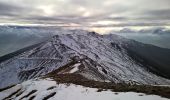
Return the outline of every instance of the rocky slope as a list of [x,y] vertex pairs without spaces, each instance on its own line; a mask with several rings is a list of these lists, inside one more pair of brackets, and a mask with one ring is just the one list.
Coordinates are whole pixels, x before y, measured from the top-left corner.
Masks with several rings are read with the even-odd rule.
[[[54,36],[53,38],[49,40],[21,52],[16,55],[12,56],[12,58],[8,55],[0,58],[1,63],[0,64],[0,87],[2,87],[17,83],[26,80],[41,76],[53,71],[59,68],[64,68],[58,73],[76,73],[88,79],[100,81],[109,81],[113,82],[118,83],[154,84],[169,85],[170,81],[160,76],[168,76],[164,71],[166,70],[159,71],[157,65],[156,68],[152,61],[148,60],[146,56],[142,57],[140,53],[132,53],[131,46],[135,46],[135,44],[142,46],[145,48],[145,44],[138,43],[113,34],[107,35],[100,35],[94,32],[90,32],[78,30],[76,31],[70,31],[66,34],[62,34]],[[160,68],[166,66],[166,65],[159,64]],[[170,52],[168,50],[167,57]],[[158,48],[157,46],[153,48]],[[141,62],[144,61],[145,63]]]

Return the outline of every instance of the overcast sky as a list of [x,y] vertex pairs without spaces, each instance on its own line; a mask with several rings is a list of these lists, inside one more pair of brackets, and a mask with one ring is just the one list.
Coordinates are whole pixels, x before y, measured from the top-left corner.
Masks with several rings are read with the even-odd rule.
[[26,25],[31,24],[36,25],[34,24],[40,25],[38,24],[45,25],[52,25],[68,27],[95,27],[99,28],[128,27],[153,27],[162,26],[169,27],[170,25],[170,0],[0,0],[0,24],[22,24]]

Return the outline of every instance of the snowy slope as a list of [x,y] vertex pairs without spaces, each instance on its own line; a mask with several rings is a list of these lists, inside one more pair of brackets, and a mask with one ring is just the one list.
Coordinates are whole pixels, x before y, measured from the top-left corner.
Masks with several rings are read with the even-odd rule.
[[[112,92],[109,90],[98,92],[97,93],[98,89],[96,88],[92,88],[84,87],[79,85],[69,84],[70,85],[64,84],[56,84],[56,82],[51,80],[52,79],[36,79],[32,80],[29,80],[20,84],[18,84],[15,86],[0,92],[0,99],[4,99],[21,100],[19,99],[26,100],[49,100],[170,100],[156,95],[147,95],[142,93],[128,92]],[[14,95],[11,95],[12,94]]]
[[126,39],[116,35],[111,34],[109,35],[100,35],[93,32],[90,32],[79,30],[75,31],[67,31],[67,35],[66,33],[54,36],[53,38],[49,40],[30,50],[24,52],[19,55],[12,58],[1,63],[0,64],[0,87],[8,86],[8,85],[17,83],[26,80],[41,76],[53,71],[73,61],[80,61],[83,66],[80,71],[78,65],[74,65],[78,67],[71,70],[70,73],[77,73],[89,79],[101,81],[111,81],[117,83],[123,82],[127,83],[148,84],[154,84],[169,85],[170,81],[164,78],[158,76],[148,71],[143,65],[138,63],[131,58],[124,47],[127,44],[131,42],[131,40]]

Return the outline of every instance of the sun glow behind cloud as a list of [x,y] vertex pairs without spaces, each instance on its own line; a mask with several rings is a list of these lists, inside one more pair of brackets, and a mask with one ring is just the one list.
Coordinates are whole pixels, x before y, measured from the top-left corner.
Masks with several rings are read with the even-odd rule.
[[53,9],[53,6],[44,6],[46,5],[37,7],[39,9],[43,10],[43,11],[46,17],[47,16],[51,16],[55,13]]

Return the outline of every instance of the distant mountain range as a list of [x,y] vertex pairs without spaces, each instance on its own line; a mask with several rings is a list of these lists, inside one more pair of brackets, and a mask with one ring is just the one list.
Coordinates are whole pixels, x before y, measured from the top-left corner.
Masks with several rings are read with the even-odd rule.
[[124,28],[120,30],[116,31],[113,30],[111,33],[137,33],[142,34],[140,33],[151,34],[164,35],[170,35],[170,29],[165,28],[161,27],[157,27],[159,28],[150,28],[138,30],[134,30],[129,28]]
[[[11,25],[9,26],[0,26],[0,56],[13,52],[20,49],[43,41],[51,37],[56,34],[63,34],[67,33],[67,30],[62,29],[58,27],[46,26],[21,26]],[[170,39],[169,30],[165,28],[164,28],[144,29],[139,31],[137,31],[127,28],[125,28],[119,31],[114,31],[110,32],[112,33],[125,36],[128,38],[133,39],[140,42],[154,45],[165,48],[170,48],[170,45],[168,44]],[[153,37],[149,35],[149,36],[146,34],[153,34],[161,37]],[[139,36],[137,35],[138,33],[139,35]]]

